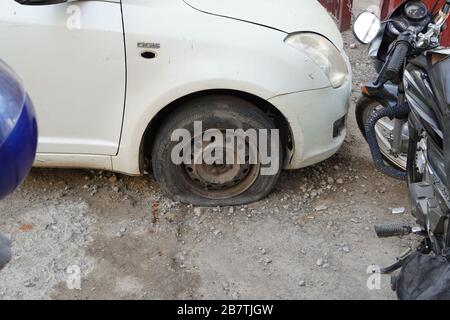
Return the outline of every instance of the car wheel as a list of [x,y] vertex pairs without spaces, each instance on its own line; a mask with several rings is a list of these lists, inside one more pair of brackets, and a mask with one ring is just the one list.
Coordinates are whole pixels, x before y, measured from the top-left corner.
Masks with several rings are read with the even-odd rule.
[[[208,96],[194,99],[180,106],[162,126],[156,138],[152,152],[152,162],[153,172],[163,191],[176,201],[201,206],[215,206],[240,205],[260,200],[268,195],[277,181],[281,171],[281,166],[283,162],[279,135],[273,121],[254,105],[240,98],[227,96]],[[252,128],[259,135],[261,129],[266,129],[267,135],[256,141],[241,134]],[[173,141],[172,136],[177,128],[189,136],[183,145],[179,140]],[[219,151],[225,161],[207,162],[201,160],[214,155]],[[226,134],[229,129],[233,130],[242,129],[233,139],[235,147],[226,144],[232,140]],[[261,161],[264,154],[278,157],[278,161]],[[212,130],[223,134],[223,138],[219,136],[205,136]],[[182,163],[174,161],[174,155],[184,159]],[[194,130],[194,123],[201,124],[201,130]],[[226,161],[228,155],[233,155],[233,162]],[[264,145],[268,148],[263,153],[259,146]],[[178,152],[181,145],[188,148]],[[200,132],[203,139],[196,139]],[[211,151],[211,147],[218,148]]]

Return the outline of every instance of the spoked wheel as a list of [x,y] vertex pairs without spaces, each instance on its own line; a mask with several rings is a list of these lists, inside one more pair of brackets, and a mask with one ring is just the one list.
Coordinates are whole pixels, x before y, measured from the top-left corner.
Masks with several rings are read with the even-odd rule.
[[[393,152],[394,122],[395,120],[386,117],[379,120],[375,126],[375,131],[380,150],[385,160],[391,165],[401,170],[406,171],[407,164],[408,140],[409,142],[408,131],[408,125],[406,121],[403,125],[401,132],[401,143],[399,152]],[[365,137],[365,124],[370,115],[383,107],[379,102],[368,98],[363,95],[358,101],[356,108],[356,117],[359,128]]]
[[[192,100],[185,104],[178,107],[177,111],[164,123],[154,143],[152,154],[152,164],[154,176],[160,184],[163,191],[177,201],[202,206],[215,206],[238,205],[249,203],[262,199],[271,191],[278,179],[283,161],[283,156],[279,139],[275,139],[277,143],[272,146],[272,136],[275,125],[265,114],[252,104],[239,98],[226,96],[208,96]],[[260,148],[261,144],[267,145],[268,154],[273,156],[278,155],[278,165],[271,174],[263,174],[264,170],[275,164],[262,161]],[[182,144],[179,140],[172,141],[172,135],[175,129],[181,129],[188,135]],[[263,129],[267,134],[263,142],[259,134],[257,143],[248,137],[250,129],[257,133]],[[183,158],[182,164],[173,161],[173,155]],[[195,123],[201,123],[201,130],[195,130]],[[228,136],[228,131],[233,131],[234,135]]]

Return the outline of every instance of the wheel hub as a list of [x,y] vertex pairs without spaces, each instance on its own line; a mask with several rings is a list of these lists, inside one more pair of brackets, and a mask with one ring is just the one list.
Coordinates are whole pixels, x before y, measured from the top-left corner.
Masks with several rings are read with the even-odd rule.
[[[224,141],[221,143],[207,141],[202,143],[202,147],[197,150],[192,148],[193,152],[191,156],[192,164],[185,164],[184,166],[189,182],[193,188],[193,191],[212,199],[224,199],[234,197],[244,192],[250,188],[256,180],[259,174],[260,165],[258,160],[256,165],[249,162],[251,152],[257,152],[256,146],[252,146],[243,138],[237,137],[237,148],[232,148]],[[207,155],[214,155],[218,150],[223,157],[222,161],[217,161],[211,164],[204,163]],[[226,163],[227,155],[233,155],[234,163]],[[237,152],[243,148],[245,146],[245,152]]]

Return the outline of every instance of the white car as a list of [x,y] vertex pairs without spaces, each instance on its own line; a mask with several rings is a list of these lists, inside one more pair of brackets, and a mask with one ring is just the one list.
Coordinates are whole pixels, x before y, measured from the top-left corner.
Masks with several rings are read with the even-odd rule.
[[[0,57],[15,69],[21,77],[36,107],[40,137],[35,165],[41,167],[90,168],[118,172],[130,175],[141,175],[150,167],[163,190],[177,201],[199,205],[235,205],[259,200],[269,193],[277,180],[281,169],[297,169],[317,163],[333,155],[343,143],[351,88],[351,69],[343,48],[343,40],[331,17],[316,0],[102,0],[80,1],[48,0],[1,0],[0,5]],[[280,168],[267,175],[260,174],[265,163],[244,163],[214,163],[177,164],[171,156],[176,143],[173,139],[174,130],[181,129],[194,133],[194,121],[203,123],[202,134],[210,129],[270,129],[266,143],[274,136],[280,144]],[[278,129],[278,137],[270,133]]]

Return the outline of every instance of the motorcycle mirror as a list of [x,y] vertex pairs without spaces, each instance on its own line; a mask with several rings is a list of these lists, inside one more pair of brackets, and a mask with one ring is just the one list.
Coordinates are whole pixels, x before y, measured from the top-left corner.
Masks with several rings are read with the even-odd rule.
[[353,25],[353,33],[357,40],[364,44],[369,44],[373,40],[374,40],[379,31],[381,27],[381,22],[379,18],[373,13],[368,11],[365,11],[358,15]]

